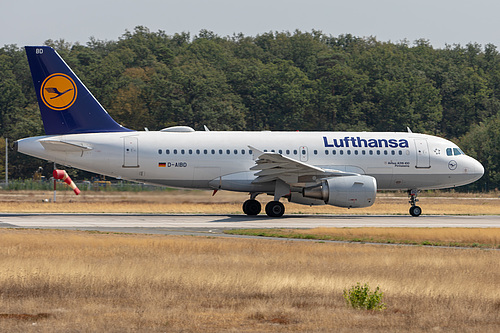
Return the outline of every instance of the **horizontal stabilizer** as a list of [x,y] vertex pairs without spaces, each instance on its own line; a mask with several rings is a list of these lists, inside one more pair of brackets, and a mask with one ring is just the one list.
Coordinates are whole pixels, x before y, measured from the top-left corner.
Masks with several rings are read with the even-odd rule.
[[47,150],[65,152],[81,152],[86,151],[94,149],[87,144],[80,142],[73,142],[63,141],[51,139],[45,139],[43,140],[39,140],[40,144]]

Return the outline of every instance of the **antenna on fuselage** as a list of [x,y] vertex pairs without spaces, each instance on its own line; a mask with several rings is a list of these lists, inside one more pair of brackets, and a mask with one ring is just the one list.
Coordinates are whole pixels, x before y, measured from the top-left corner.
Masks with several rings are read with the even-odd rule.
[[411,129],[408,127],[407,128],[408,133],[412,133]]

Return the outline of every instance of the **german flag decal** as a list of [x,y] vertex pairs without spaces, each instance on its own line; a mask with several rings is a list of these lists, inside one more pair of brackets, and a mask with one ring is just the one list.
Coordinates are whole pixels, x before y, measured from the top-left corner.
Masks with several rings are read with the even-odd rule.
[[159,162],[158,165],[158,167],[166,167],[166,163],[164,162]]

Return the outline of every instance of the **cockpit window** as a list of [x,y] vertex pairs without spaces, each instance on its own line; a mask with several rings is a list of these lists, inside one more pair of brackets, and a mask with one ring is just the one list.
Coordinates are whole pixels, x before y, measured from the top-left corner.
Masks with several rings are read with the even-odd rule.
[[454,156],[461,155],[465,155],[461,149],[459,148],[447,148],[446,151],[447,156]]

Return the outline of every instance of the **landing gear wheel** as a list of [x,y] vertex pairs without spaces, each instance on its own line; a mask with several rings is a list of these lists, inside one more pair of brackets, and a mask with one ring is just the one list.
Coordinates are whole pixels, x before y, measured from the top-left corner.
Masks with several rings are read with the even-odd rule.
[[245,201],[243,205],[243,212],[248,215],[252,216],[257,215],[261,212],[261,205],[259,201],[252,199],[248,199],[250,200]]
[[281,202],[277,201],[270,201],[266,206],[265,211],[266,209],[266,214],[270,217],[280,217],[284,214],[285,210],[284,206]]
[[417,217],[421,215],[422,211],[420,207],[418,206],[414,206],[412,207],[411,207],[409,211],[412,216]]
[[410,199],[409,202],[411,205],[409,212],[411,216],[416,217],[420,216],[422,212],[422,209],[418,206],[416,204],[419,200],[417,199],[418,193],[419,192],[418,189],[411,189],[407,191]]

